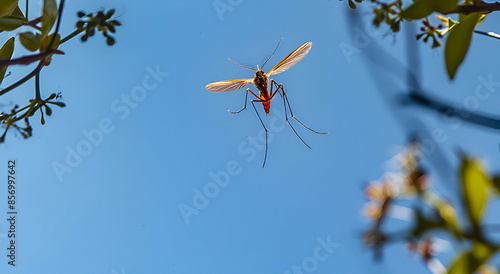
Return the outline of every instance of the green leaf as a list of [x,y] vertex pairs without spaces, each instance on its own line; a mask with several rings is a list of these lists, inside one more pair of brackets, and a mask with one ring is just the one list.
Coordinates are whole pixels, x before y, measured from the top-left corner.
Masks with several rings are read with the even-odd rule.
[[401,17],[402,17],[408,20],[419,19],[423,18],[430,15],[433,12],[432,5],[429,1],[425,0],[416,1],[412,5],[403,11],[401,13]]
[[453,262],[448,269],[448,274],[466,274],[473,273],[491,257],[491,255],[495,253],[497,249],[494,247],[488,246],[479,242],[475,242],[473,247],[471,251],[467,252],[459,252]]
[[55,0],[44,0],[44,4],[42,17],[41,20],[42,25],[41,29],[42,39],[43,41],[53,26],[58,14],[57,4],[56,4]]
[[[55,34],[56,33],[52,33],[52,34],[46,37],[45,39],[41,40],[40,51],[42,51],[46,50],[50,42],[50,41]],[[60,34],[57,34],[55,40],[54,39],[54,44],[52,45],[52,49],[57,49],[60,43]]]
[[3,17],[1,18],[0,19],[0,31],[11,31],[16,29],[20,27],[24,24],[24,20],[22,20],[15,18],[7,17]]
[[457,8],[458,0],[415,0],[413,4],[403,11],[401,14],[402,17],[408,20],[417,19],[421,19],[428,16],[434,12],[447,13],[452,11]]
[[61,102],[49,102],[60,107],[65,107],[66,106],[65,103]]
[[20,34],[20,41],[23,46],[30,51],[35,51],[39,49],[41,44],[40,37],[31,32],[24,32]]
[[26,22],[27,21],[23,13],[19,7],[18,5],[15,10],[14,10],[10,16],[10,17],[20,19]]
[[433,3],[433,10],[439,13],[446,14],[455,10],[456,10],[458,2],[458,0],[441,0],[439,1],[433,0],[430,1]]
[[[10,60],[13,54],[14,48],[14,37],[13,37],[8,40],[5,43],[0,50],[0,59],[6,60]],[[6,66],[0,70],[0,85],[3,80],[7,69],[8,67]]]
[[466,208],[469,221],[476,232],[479,232],[479,226],[489,197],[489,188],[493,183],[476,159],[470,159],[464,156],[462,160],[460,175],[461,177],[462,189],[464,197],[464,201]]
[[12,56],[14,48],[14,37],[11,37],[2,47],[0,50],[0,59],[10,59]]
[[467,53],[472,37],[473,32],[477,22],[478,22],[480,15],[479,13],[473,13],[466,16],[460,22],[456,24],[450,32],[445,46],[445,61],[448,74],[451,80],[453,79],[458,68],[463,61]]
[[451,29],[457,24],[457,21],[455,21],[450,18],[448,18],[448,28]]
[[0,3],[0,17],[8,16],[11,15],[16,8],[18,4],[18,0],[1,0]]

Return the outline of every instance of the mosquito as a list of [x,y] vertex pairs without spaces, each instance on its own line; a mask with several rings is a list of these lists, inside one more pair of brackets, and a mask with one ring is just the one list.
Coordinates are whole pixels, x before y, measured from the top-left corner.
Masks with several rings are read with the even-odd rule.
[[260,69],[257,65],[257,69],[241,65],[229,58],[230,61],[241,67],[250,69],[256,71],[254,78],[219,81],[208,84],[205,88],[209,91],[214,92],[230,92],[238,90],[246,86],[252,82],[260,92],[259,96],[249,88],[247,89],[244,106],[240,111],[228,111],[233,114],[237,114],[246,109],[247,104],[248,92],[257,98],[250,101],[266,133],[266,141],[264,162],[262,167],[264,167],[266,162],[267,156],[268,144],[267,139],[268,131],[263,122],[254,103],[262,103],[266,115],[269,115],[270,106],[270,102],[278,92],[283,99],[283,103],[285,114],[285,119],[298,138],[310,149],[310,146],[302,139],[288,120],[287,111],[287,106],[290,111],[290,115],[305,128],[317,134],[329,134],[316,131],[308,127],[294,116],[288,99],[286,90],[283,89],[283,84],[278,84],[272,79],[270,79],[270,89],[268,89],[268,84],[270,76],[286,71],[302,59],[310,50],[312,46],[312,42],[307,42],[302,45],[292,52],[265,74],[262,70],[266,64],[276,51],[281,41],[280,40],[274,51],[266,60]]

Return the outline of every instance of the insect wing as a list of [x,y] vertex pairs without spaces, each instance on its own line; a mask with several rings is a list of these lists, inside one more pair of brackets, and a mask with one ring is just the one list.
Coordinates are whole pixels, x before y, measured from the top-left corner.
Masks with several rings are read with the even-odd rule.
[[236,80],[230,80],[214,82],[209,84],[205,87],[208,91],[215,92],[230,92],[235,91],[242,88],[246,86],[252,82],[252,79],[238,79]]
[[295,50],[276,65],[267,73],[267,76],[269,76],[283,72],[287,70],[291,67],[293,66],[305,56],[310,50],[312,46],[312,42],[306,42],[306,43],[302,45]]

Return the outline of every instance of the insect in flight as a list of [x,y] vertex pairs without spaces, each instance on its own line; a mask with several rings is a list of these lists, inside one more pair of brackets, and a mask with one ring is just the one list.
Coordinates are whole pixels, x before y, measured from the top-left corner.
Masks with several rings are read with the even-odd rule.
[[[312,46],[312,42],[307,42],[302,45],[292,52],[265,74],[262,70],[266,63],[275,53],[281,41],[281,39],[277,46],[273,52],[264,63],[261,69],[257,65],[257,69],[241,65],[229,58],[232,62],[241,67],[251,69],[256,71],[254,78],[219,81],[208,84],[205,88],[209,91],[214,92],[230,92],[238,90],[246,86],[252,82],[261,94],[258,95],[248,88],[246,94],[244,107],[238,111],[228,111],[233,114],[237,114],[246,109],[248,93],[250,93],[258,99],[250,100],[253,107],[266,133],[266,138],[265,155],[263,165],[264,168],[266,162],[268,146],[267,141],[267,135],[268,131],[263,122],[256,108],[254,103],[262,103],[267,116],[269,113],[271,99],[278,93],[283,97],[283,103],[285,114],[285,119],[298,138],[309,148],[311,147],[301,138],[288,120],[287,111],[287,106],[290,111],[290,115],[305,128],[317,134],[328,134],[313,130],[305,125],[294,116],[288,99],[286,90],[283,89],[283,84],[278,84],[272,79],[270,79],[270,89],[268,89],[268,79],[273,75],[286,71],[302,59],[310,50]],[[274,93],[272,88],[275,88]]]

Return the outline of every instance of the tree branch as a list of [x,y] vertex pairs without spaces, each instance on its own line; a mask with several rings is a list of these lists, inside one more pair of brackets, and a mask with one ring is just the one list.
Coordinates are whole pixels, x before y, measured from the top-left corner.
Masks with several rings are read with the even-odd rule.
[[59,50],[47,50],[45,51],[37,54],[25,56],[13,59],[8,60],[2,59],[0,59],[0,69],[7,66],[14,65],[28,65],[32,63],[43,59],[52,54],[63,54],[65,53]]
[[455,117],[466,122],[482,126],[493,129],[500,129],[500,117],[476,112],[472,112],[462,108],[458,107],[452,103],[445,102],[437,99],[432,98],[428,95],[421,92],[413,92],[415,91],[409,93],[406,102],[412,103],[426,107],[439,113],[441,113],[447,117]]
[[500,11],[500,2],[491,3],[481,2],[480,4],[468,5],[462,5],[458,6],[456,10],[446,13],[442,13],[445,14],[452,14],[456,13],[463,14],[468,14],[476,12],[486,13],[490,13],[494,11]]

